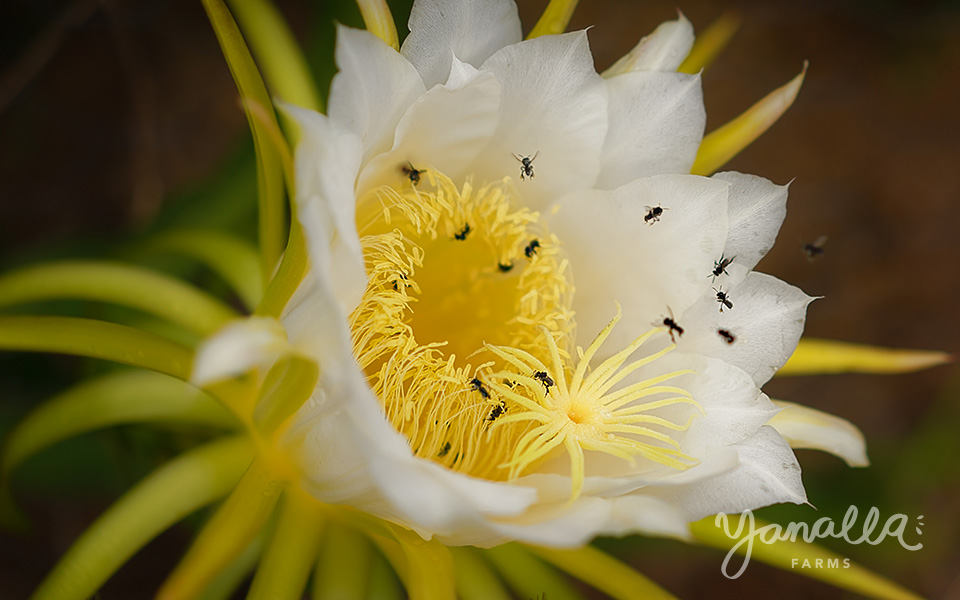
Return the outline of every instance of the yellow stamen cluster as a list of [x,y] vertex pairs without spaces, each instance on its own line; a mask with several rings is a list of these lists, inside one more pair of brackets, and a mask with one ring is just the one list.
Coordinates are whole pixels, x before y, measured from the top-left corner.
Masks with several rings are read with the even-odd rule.
[[[552,337],[545,335],[551,358],[546,363],[529,353],[515,348],[489,346],[492,352],[517,370],[492,373],[490,386],[505,398],[521,407],[519,411],[499,420],[492,429],[519,423],[535,424],[516,442],[512,458],[504,465],[510,469],[509,478],[514,478],[562,445],[570,456],[573,501],[581,494],[585,477],[584,450],[601,452],[622,458],[634,465],[636,455],[675,469],[686,469],[695,464],[697,460],[683,453],[678,442],[671,436],[653,427],[677,432],[687,429],[695,415],[691,414],[685,424],[680,424],[649,413],[678,403],[700,407],[686,390],[662,383],[692,371],[677,370],[617,388],[631,373],[663,356],[674,349],[673,345],[625,365],[628,358],[655,334],[666,331],[660,326],[642,335],[627,347],[609,358],[588,374],[589,363],[621,317],[619,306],[617,315],[596,338],[580,358],[578,365],[568,381],[564,362]],[[660,398],[641,401],[656,396]]]

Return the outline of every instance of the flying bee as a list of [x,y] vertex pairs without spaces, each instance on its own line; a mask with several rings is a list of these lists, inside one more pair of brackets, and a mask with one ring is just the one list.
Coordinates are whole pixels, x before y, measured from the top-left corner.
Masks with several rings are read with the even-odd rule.
[[415,187],[420,183],[421,175],[428,171],[425,169],[416,169],[409,160],[406,165],[401,165],[401,170],[408,178]]
[[459,241],[464,241],[469,233],[471,232],[471,228],[469,224],[465,223],[462,229],[454,235],[454,238]]
[[801,247],[807,258],[811,262],[824,255],[824,250],[823,246],[826,242],[828,238],[825,236],[820,236],[812,243],[806,243]]
[[718,329],[717,333],[722,337],[727,344],[733,344],[736,338],[731,332],[725,329]]
[[549,376],[547,372],[543,371],[535,371],[533,374],[533,378],[541,382],[544,386],[547,394],[551,386],[555,385],[554,380]]
[[528,156],[520,156],[514,153],[513,155],[521,164],[520,168],[521,180],[525,180],[527,178],[534,178],[535,176],[533,162],[537,157],[540,151],[537,151],[532,157]]
[[505,413],[507,409],[505,403],[502,399],[499,404],[495,405],[486,419],[489,423],[494,421]]
[[715,262],[714,270],[713,270],[711,275],[714,281],[723,274],[728,274],[726,268],[734,261],[736,257],[726,259],[722,253],[720,259],[721,260]]
[[479,392],[484,399],[490,399],[490,394],[484,386],[482,381],[478,378],[474,378],[469,382],[472,387],[472,389]]
[[721,289],[713,288],[716,293],[717,302],[721,305],[719,310],[723,313],[723,307],[725,306],[729,309],[733,309],[733,303],[729,299],[727,293],[723,292],[721,285]]
[[664,317],[661,323],[654,323],[655,326],[660,325],[668,327],[668,331],[673,342],[675,342],[674,332],[678,336],[682,336],[685,330],[675,321],[672,309],[668,306],[669,317]]
[[534,239],[525,247],[524,252],[525,256],[529,259],[532,259],[536,255],[538,250],[540,247],[540,242],[536,239]]
[[656,207],[646,206],[647,212],[643,220],[649,225],[659,221],[662,215],[665,210],[669,210],[669,208],[663,208],[659,203]]

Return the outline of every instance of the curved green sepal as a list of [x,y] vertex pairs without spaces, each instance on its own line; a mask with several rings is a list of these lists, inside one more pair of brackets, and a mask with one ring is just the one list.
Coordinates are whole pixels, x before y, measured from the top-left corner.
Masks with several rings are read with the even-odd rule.
[[122,325],[89,319],[51,316],[0,316],[0,350],[8,350],[59,353],[97,358],[148,369],[173,376],[183,380],[188,380],[194,355],[188,348],[160,336]]
[[587,546],[574,550],[563,550],[541,547],[527,546],[530,552],[572,576],[616,599],[630,600],[638,597],[653,600],[667,600],[675,597],[642,574],[611,556],[592,546]]
[[578,3],[578,0],[550,0],[550,1],[537,23],[528,35],[527,40],[546,35],[556,35],[564,33],[572,17],[574,11]]
[[324,516],[317,501],[297,489],[291,488],[283,496],[277,522],[248,594],[247,600],[297,600],[301,598],[310,573],[315,564],[320,545]]
[[295,355],[284,355],[278,359],[268,372],[261,387],[253,418],[258,430],[265,435],[269,435],[276,431],[284,421],[294,414],[312,395],[319,377],[319,368],[316,362],[306,357]]
[[189,423],[227,428],[235,428],[240,424],[214,399],[187,383],[156,373],[145,371],[126,371],[111,374],[80,384],[44,403],[19,423],[6,440],[0,470],[0,477],[5,479],[15,467],[34,454],[65,439],[101,428],[124,423],[149,422]]
[[793,354],[784,366],[778,371],[777,375],[833,374],[853,372],[860,373],[906,373],[952,362],[953,358],[950,354],[934,351],[895,349],[813,338],[802,338]]
[[30,302],[59,299],[77,299],[101,301],[134,308],[181,325],[202,335],[210,334],[238,316],[234,310],[214,297],[178,279],[140,267],[94,261],[66,261],[30,267],[0,276],[0,308]]
[[203,590],[222,572],[230,566],[261,530],[273,511],[282,487],[262,460],[256,460],[249,468],[233,491],[203,528],[186,554],[158,591],[156,596],[157,600],[185,600],[193,598]]
[[252,447],[246,439],[237,436],[208,444],[178,457],[157,470],[124,495],[91,525],[72,546],[32,596],[32,600],[83,600],[91,597],[102,584],[132,555],[161,532],[187,515],[225,495],[235,483],[252,458]]
[[[286,225],[285,218],[284,176],[280,158],[260,121],[248,108],[246,112],[254,140],[258,169],[259,225],[261,270],[264,281],[268,281],[277,265],[284,246]],[[263,107],[272,107],[271,100],[243,38],[230,12],[221,0],[203,0],[203,4],[217,37],[226,60],[243,100]],[[269,118],[275,120],[272,110],[268,110]]]
[[308,262],[306,243],[301,227],[298,222],[293,222],[291,227],[288,245],[283,255],[276,274],[267,287],[262,300],[255,313],[264,316],[280,317],[284,308],[291,298],[306,274]]
[[462,600],[509,600],[513,598],[501,582],[496,572],[482,557],[479,550],[469,547],[451,547],[450,549],[455,565],[455,573],[456,589],[458,596]]
[[261,300],[263,293],[263,283],[260,272],[259,259],[256,249],[244,239],[222,232],[210,230],[186,229],[158,234],[145,242],[143,248],[149,251],[170,253],[185,256],[198,262],[209,268],[227,282],[248,309],[252,311]]
[[[893,582],[858,565],[838,554],[804,541],[777,540],[770,544],[764,543],[760,539],[772,538],[778,525],[763,523],[749,514],[745,517],[738,515],[727,515],[728,525],[726,530],[717,523],[717,517],[712,516],[690,524],[692,535],[703,544],[728,551],[739,543],[736,553],[759,561],[795,574],[799,574],[879,600],[920,600],[919,596]],[[819,568],[796,568],[793,560],[806,561]],[[724,567],[728,577],[737,572],[725,562]]]
[[236,597],[236,591],[252,573],[260,558],[265,542],[265,532],[253,539],[236,559],[221,571],[199,596],[196,600],[229,600]]
[[532,598],[545,597],[551,600],[576,600],[583,597],[572,588],[562,574],[533,555],[520,544],[510,543],[483,551],[484,556],[489,559],[515,593],[523,598]]
[[738,29],[741,22],[741,15],[735,11],[730,10],[722,14],[701,33],[697,35],[693,46],[687,57],[679,67],[678,72],[690,74],[696,74],[710,66],[727,46]]
[[318,600],[325,600],[329,598],[367,598],[373,549],[369,539],[360,531],[337,522],[330,522],[324,530],[322,547],[319,552],[311,593],[311,597]]

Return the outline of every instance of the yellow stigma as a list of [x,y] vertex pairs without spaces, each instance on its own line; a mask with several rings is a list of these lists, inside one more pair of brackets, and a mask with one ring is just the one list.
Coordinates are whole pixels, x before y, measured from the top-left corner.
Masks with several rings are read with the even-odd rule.
[[477,365],[468,361],[488,344],[503,345],[541,357],[548,345],[565,356],[572,337],[571,285],[567,264],[556,238],[541,227],[539,214],[520,206],[516,188],[509,178],[477,187],[469,180],[459,187],[441,173],[408,165],[402,173],[398,165],[396,184],[373,190],[357,201],[357,222],[369,277],[367,291],[350,318],[355,354],[392,425],[407,437],[415,454],[457,470],[488,479],[505,479],[510,473],[500,465],[510,460],[517,441],[533,427],[529,422],[514,422],[494,430],[491,426],[517,408],[488,386],[486,372],[507,366],[496,360]]
[[627,347],[606,360],[588,375],[589,363],[622,316],[618,305],[618,313],[581,356],[576,368],[569,377],[561,354],[551,335],[544,335],[549,351],[549,361],[542,361],[532,354],[516,348],[488,346],[492,352],[515,369],[492,373],[490,387],[520,408],[495,423],[492,429],[523,423],[532,425],[515,446],[512,457],[506,464],[511,479],[550,455],[553,450],[563,445],[570,458],[572,487],[571,502],[581,494],[585,477],[585,450],[605,453],[622,458],[633,464],[638,455],[660,464],[678,469],[685,469],[697,463],[696,459],[684,454],[676,440],[656,427],[669,431],[682,431],[688,428],[695,414],[691,414],[683,425],[649,413],[672,405],[685,404],[700,408],[687,391],[675,386],[661,384],[692,370],[677,370],[615,389],[629,374],[674,350],[673,345],[625,365],[627,359],[654,334],[665,331],[661,326],[642,335]]

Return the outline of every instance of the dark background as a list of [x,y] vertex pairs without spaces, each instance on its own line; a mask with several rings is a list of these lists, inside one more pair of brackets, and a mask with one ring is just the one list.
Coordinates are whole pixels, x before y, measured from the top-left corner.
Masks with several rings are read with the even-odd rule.
[[[960,327],[957,316],[960,207],[960,11],[955,3],[859,1],[772,2],[684,0],[679,6],[699,32],[727,10],[743,17],[739,34],[703,78],[710,132],[798,73],[805,59],[811,64],[797,102],[773,128],[725,167],[792,183],[786,219],[775,247],[759,268],[824,298],[809,307],[808,335],[889,346],[957,351]],[[229,73],[199,2],[16,0],[0,7],[0,269],[63,256],[106,256],[144,232],[180,221],[251,231],[254,188],[246,126]],[[760,515],[785,522],[830,516],[839,521],[849,505],[881,507],[881,514],[925,515],[924,550],[909,553],[890,540],[879,546],[824,544],[930,598],[960,598],[960,492],[960,435],[960,373],[951,365],[911,375],[850,375],[777,379],[765,388],[771,397],[803,403],[850,419],[864,430],[873,466],[853,471],[831,456],[799,450],[810,501],[818,507],[777,507]],[[0,597],[24,598],[71,542],[120,492],[177,451],[184,439],[129,428],[107,431],[56,447],[28,463],[14,479],[14,491],[35,525],[31,536],[0,536]],[[719,574],[723,554],[664,540],[602,541],[679,597],[846,597],[850,594],[753,562],[742,578],[730,582]],[[598,70],[604,70],[661,21],[676,18],[673,2],[591,1],[579,7],[570,28],[591,26],[590,39]],[[70,358],[3,354],[0,359],[0,438],[29,408],[97,367]],[[102,599],[148,597],[190,541],[190,527],[177,527],[147,547],[102,590]],[[305,44],[321,81],[329,81],[334,19],[359,26],[357,11],[350,3],[281,2],[281,7]],[[824,258],[809,263],[800,246],[824,234],[829,237]],[[546,3],[521,1],[521,18],[528,32]],[[404,24],[409,7],[399,6],[396,20]]]

